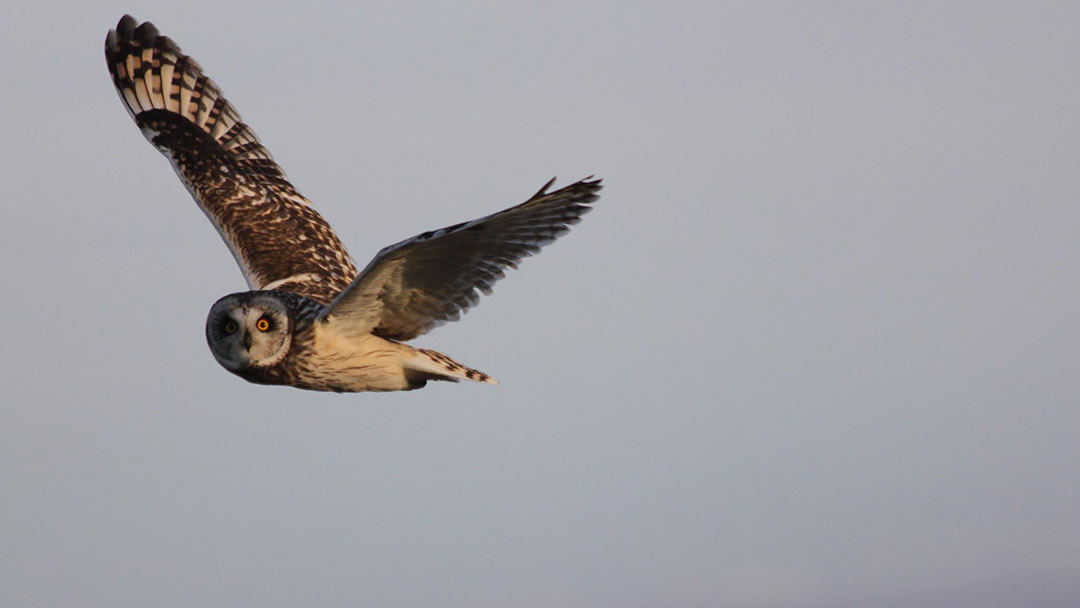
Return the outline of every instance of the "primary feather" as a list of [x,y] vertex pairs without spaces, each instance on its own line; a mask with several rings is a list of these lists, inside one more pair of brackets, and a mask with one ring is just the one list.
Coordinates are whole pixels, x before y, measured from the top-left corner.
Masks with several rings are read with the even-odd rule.
[[586,179],[551,193],[546,192],[554,180],[548,182],[538,193],[522,204],[476,220],[424,233],[381,250],[349,287],[331,305],[324,315],[345,318],[356,332],[371,332],[390,339],[407,340],[425,333],[445,322],[456,320],[479,300],[478,291],[488,294],[507,268],[514,268],[522,258],[539,252],[540,248],[565,233],[589,211],[601,188],[600,180]]
[[119,96],[148,140],[165,155],[198,204],[217,229],[237,261],[251,289],[280,288],[328,303],[356,277],[356,266],[332,228],[290,182],[251,129],[195,60],[183,54],[177,45],[148,22],[138,26],[133,18],[126,15],[108,35],[105,44],[106,60]]

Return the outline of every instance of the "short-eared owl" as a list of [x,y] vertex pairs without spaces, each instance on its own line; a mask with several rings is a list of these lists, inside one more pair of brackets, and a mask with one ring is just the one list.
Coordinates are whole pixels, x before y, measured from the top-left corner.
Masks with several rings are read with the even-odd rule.
[[197,203],[216,227],[241,268],[251,291],[226,296],[214,304],[207,318],[206,335],[212,354],[225,369],[253,382],[332,391],[388,391],[420,388],[430,380],[495,382],[490,376],[465,366],[440,353],[403,344],[445,322],[456,320],[502,277],[505,271],[568,231],[597,199],[601,180],[587,179],[549,193],[551,181],[526,202],[483,218],[424,233],[385,248],[359,273],[339,238],[306,198],[299,194],[253,132],[198,65],[152,25],[124,16],[105,39],[105,56],[118,94],[146,138],[167,157]]

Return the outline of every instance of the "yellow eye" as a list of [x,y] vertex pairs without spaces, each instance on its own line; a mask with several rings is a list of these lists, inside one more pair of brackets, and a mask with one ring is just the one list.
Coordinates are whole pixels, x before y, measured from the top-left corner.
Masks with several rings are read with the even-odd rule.
[[264,317],[257,320],[256,324],[256,328],[260,331],[265,332],[269,330],[271,325],[269,320]]
[[237,322],[233,320],[229,320],[224,327],[224,331],[228,334],[234,334],[239,328]]

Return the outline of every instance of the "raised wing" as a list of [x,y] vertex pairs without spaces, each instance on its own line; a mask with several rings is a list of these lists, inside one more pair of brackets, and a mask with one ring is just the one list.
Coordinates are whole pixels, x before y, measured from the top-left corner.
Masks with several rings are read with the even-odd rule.
[[107,64],[120,97],[147,139],[171,161],[174,169],[223,238],[236,259],[251,289],[282,289],[309,297],[327,304],[356,277],[356,267],[332,228],[290,184],[284,173],[212,80],[206,77],[196,61],[183,54],[177,45],[148,22],[139,25],[131,16],[124,16],[106,38],[105,49]]
[[379,252],[348,289],[333,302],[323,315],[348,324],[348,329],[360,333],[371,332],[389,339],[407,340],[427,332],[444,322],[456,320],[479,300],[478,290],[489,295],[494,283],[503,276],[506,268],[514,268],[522,258],[539,252],[540,248],[566,233],[598,198],[602,180],[586,179],[547,194],[554,178],[528,201],[500,212],[472,221],[425,233],[386,248]]

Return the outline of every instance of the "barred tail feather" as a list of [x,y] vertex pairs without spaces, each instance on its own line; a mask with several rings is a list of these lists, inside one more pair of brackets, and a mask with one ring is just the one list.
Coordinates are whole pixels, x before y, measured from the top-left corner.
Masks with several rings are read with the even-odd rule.
[[427,380],[436,380],[456,382],[463,379],[484,383],[498,384],[497,380],[482,372],[465,366],[446,355],[433,350],[425,349],[414,349],[416,356],[403,362],[403,366],[410,381],[417,382],[423,382]]

